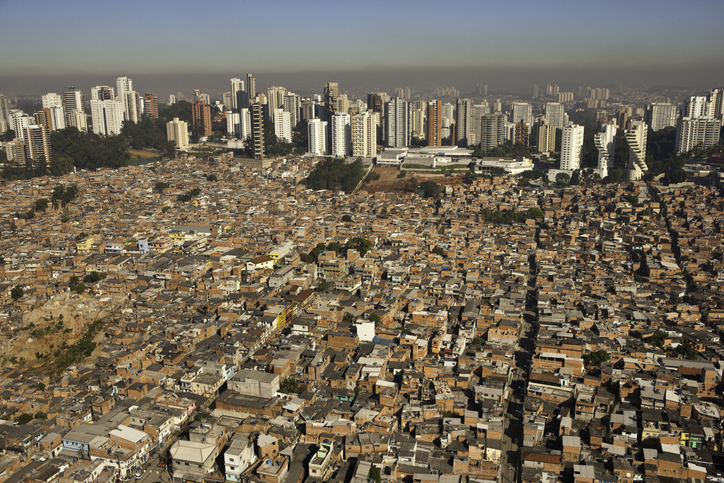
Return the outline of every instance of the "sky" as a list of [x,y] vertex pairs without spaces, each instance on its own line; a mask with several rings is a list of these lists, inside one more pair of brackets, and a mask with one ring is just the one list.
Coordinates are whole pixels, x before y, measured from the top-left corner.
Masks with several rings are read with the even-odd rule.
[[655,84],[719,85],[724,77],[724,45],[724,1],[513,0],[495,1],[469,0],[430,1],[426,0],[303,1],[159,0],[108,2],[77,0],[0,0],[0,90],[63,79],[99,77],[93,84],[112,84],[117,75],[170,81],[183,76],[202,78],[238,76],[251,72],[275,85],[273,78],[299,74],[300,79],[318,75],[347,77],[403,73],[402,80],[423,82],[456,72],[474,73],[483,83],[487,72],[496,80],[531,83],[538,81],[563,83],[568,78]]

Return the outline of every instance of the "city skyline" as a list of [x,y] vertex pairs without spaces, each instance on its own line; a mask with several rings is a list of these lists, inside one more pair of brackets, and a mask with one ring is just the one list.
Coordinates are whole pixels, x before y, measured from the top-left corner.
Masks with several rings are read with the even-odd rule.
[[[110,23],[90,2],[81,0],[58,3],[41,0],[3,6],[0,39],[14,48],[0,52],[0,61],[4,67],[0,80],[3,90],[21,94],[37,85],[41,92],[52,81],[58,85],[83,83],[76,79],[129,76],[139,80],[152,79],[150,90],[175,89],[174,80],[201,78],[205,83],[254,72],[260,84],[277,83],[301,90],[334,77],[350,86],[354,82],[439,84],[460,85],[464,92],[479,82],[508,85],[521,89],[532,82],[613,83],[699,86],[717,84],[722,75],[724,55],[718,48],[724,39],[717,24],[724,13],[724,3],[703,1],[691,3],[657,2],[656,18],[647,21],[651,3],[610,2],[604,11],[599,4],[562,1],[541,3],[524,1],[487,5],[466,1],[455,3],[456,11],[443,11],[430,2],[372,3],[369,10],[379,12],[371,25],[355,24],[359,10],[325,1],[298,3],[283,1],[253,5],[216,0],[205,5],[209,21],[199,18],[198,6],[187,2],[127,2]],[[69,29],[69,22],[83,27]]]

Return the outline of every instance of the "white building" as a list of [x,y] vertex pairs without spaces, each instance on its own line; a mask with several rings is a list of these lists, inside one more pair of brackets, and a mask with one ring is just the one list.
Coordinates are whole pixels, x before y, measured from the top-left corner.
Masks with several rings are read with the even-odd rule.
[[389,100],[385,105],[385,136],[388,147],[407,147],[410,143],[410,130],[409,103],[403,99],[398,97]]
[[537,143],[539,152],[544,153],[549,153],[555,150],[555,146],[556,140],[555,136],[556,132],[555,127],[550,124],[546,118],[541,118],[538,127],[538,138]]
[[240,131],[239,138],[244,141],[250,136],[252,135],[251,114],[249,108],[240,108],[239,111]]
[[512,105],[512,117],[511,121],[514,123],[524,122],[529,130],[531,125],[532,126],[534,118],[531,104],[523,102],[514,102]]
[[685,153],[690,151],[697,146],[708,148],[713,146],[719,142],[722,120],[706,116],[694,119],[686,118],[680,119],[677,126],[676,141],[676,150],[677,154]]
[[187,149],[189,144],[188,135],[188,125],[186,121],[181,121],[177,118],[175,118],[166,124],[167,130],[167,141],[174,141],[177,149]]
[[62,97],[56,93],[49,93],[42,96],[42,108],[62,107]]
[[15,110],[11,115],[11,128],[15,133],[17,138],[25,140],[25,130],[30,126],[36,124],[35,119],[24,112]]
[[281,109],[284,102],[284,97],[286,94],[286,88],[279,86],[273,86],[268,88],[267,102],[268,104],[268,112],[272,117],[274,112],[277,109]]
[[506,116],[499,112],[483,115],[480,122],[479,135],[481,149],[484,153],[488,153],[494,148],[502,144],[506,137]]
[[288,91],[283,100],[283,111],[290,113],[290,120],[292,129],[296,127],[300,119],[300,115],[301,103],[300,96],[296,94]]
[[691,96],[689,100],[686,105],[685,115],[683,117],[694,119],[707,115],[707,98],[704,96]]
[[237,92],[244,90],[244,81],[238,78],[230,78],[230,84],[231,108],[236,111],[239,107],[237,103]]
[[77,110],[73,110],[66,114],[66,118],[67,126],[76,127],[79,131],[86,132],[87,130],[87,117],[84,111]]
[[108,136],[116,135],[120,134],[124,118],[123,109],[124,104],[120,101],[112,100],[91,100],[91,113],[93,130],[96,134]]
[[357,320],[354,324],[358,338],[360,342],[372,342],[375,336],[375,325],[373,321],[367,320]]
[[457,143],[462,143],[462,145],[467,146],[469,141],[471,128],[472,128],[471,118],[472,114],[472,103],[470,99],[464,98],[466,99],[457,99],[456,102],[455,141]]
[[[84,96],[82,91],[71,86],[63,91],[62,97],[62,101],[66,119],[66,126],[76,126],[80,131],[81,127],[78,126],[80,115],[71,113],[74,111],[78,111],[84,114]],[[71,117],[76,117],[75,121],[71,123]],[[83,122],[83,127],[86,128],[86,122]]]
[[657,131],[669,127],[677,126],[676,125],[677,110],[675,105],[670,103],[660,103],[656,102],[649,105],[646,114],[646,121],[653,131]]
[[338,112],[332,116],[331,125],[331,155],[335,157],[344,157],[350,155],[351,123],[349,114]]
[[281,141],[288,143],[292,143],[292,132],[291,117],[290,113],[278,108],[273,111],[273,123],[276,137]]
[[143,113],[143,104],[142,99],[136,91],[128,91],[126,94],[126,115],[125,120],[131,122],[138,123]]
[[563,127],[562,138],[560,170],[575,170],[579,169],[581,160],[584,137],[584,126],[574,124]]
[[226,114],[226,121],[227,135],[234,136],[238,139],[240,136],[241,132],[240,117],[239,113],[237,113],[227,110],[225,114]]
[[616,126],[612,124],[606,124],[602,126],[601,131],[595,134],[594,139],[594,143],[598,151],[598,173],[601,178],[605,178],[609,173],[609,169],[613,167],[614,163]]
[[129,120],[129,109],[127,97],[127,93],[133,90],[132,79],[124,76],[116,78],[116,94],[118,99],[122,104],[123,120]]
[[366,112],[352,116],[351,121],[352,151],[352,155],[356,157],[370,158],[376,155],[377,147],[377,131],[374,113],[367,111]]
[[322,155],[327,153],[327,122],[319,119],[310,119],[308,122],[308,153],[315,155]]
[[648,126],[642,121],[632,121],[630,125],[630,129],[625,130],[625,135],[629,148],[629,158],[627,167],[628,173],[628,179],[633,181],[640,180],[644,172],[649,170],[645,161],[646,155],[646,149]]
[[36,161],[43,157],[45,158],[46,162],[50,163],[50,146],[48,137],[48,133],[41,125],[30,125],[24,129],[23,138],[26,143],[25,147],[26,151],[26,158]]
[[565,125],[565,114],[564,107],[562,104],[555,102],[545,103],[545,117],[548,119],[549,123],[557,129],[562,129]]

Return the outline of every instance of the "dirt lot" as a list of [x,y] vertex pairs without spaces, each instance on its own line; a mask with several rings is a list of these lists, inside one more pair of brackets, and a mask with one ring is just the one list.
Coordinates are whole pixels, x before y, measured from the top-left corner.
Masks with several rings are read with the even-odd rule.
[[423,173],[413,173],[407,172],[405,176],[401,178],[397,177],[402,173],[398,167],[376,167],[373,171],[381,176],[378,180],[370,182],[366,185],[365,190],[370,193],[383,192],[403,192],[401,185],[413,177],[417,179],[418,183],[428,180],[432,180],[441,185],[457,185],[462,184],[463,180],[461,175],[455,175],[448,177],[440,175],[436,176],[427,176]]
[[[119,316],[126,300],[122,298],[114,299],[102,306],[99,298],[85,294],[80,296],[72,291],[58,295],[42,306],[23,315],[22,330],[0,333],[0,350],[3,366],[11,366],[35,372],[47,372],[51,367],[53,360],[53,352],[59,348],[63,342],[70,346],[76,342],[83,336],[86,326],[96,320],[101,319],[110,323]],[[93,339],[97,343],[102,343],[104,336],[102,331]],[[45,358],[38,358],[36,354],[46,354]],[[13,357],[16,363],[10,362]]]
[[157,157],[160,155],[157,153],[141,150],[129,149],[130,154],[134,157],[145,158],[150,158]]

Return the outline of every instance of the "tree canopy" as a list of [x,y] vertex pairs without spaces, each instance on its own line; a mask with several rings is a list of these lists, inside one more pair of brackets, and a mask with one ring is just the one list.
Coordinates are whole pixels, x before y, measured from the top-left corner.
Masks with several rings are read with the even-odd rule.
[[343,190],[346,193],[351,193],[363,177],[365,173],[364,167],[359,159],[350,164],[346,163],[340,159],[326,158],[324,161],[320,162],[306,180],[307,186],[312,189],[316,190],[325,189],[335,191]]

